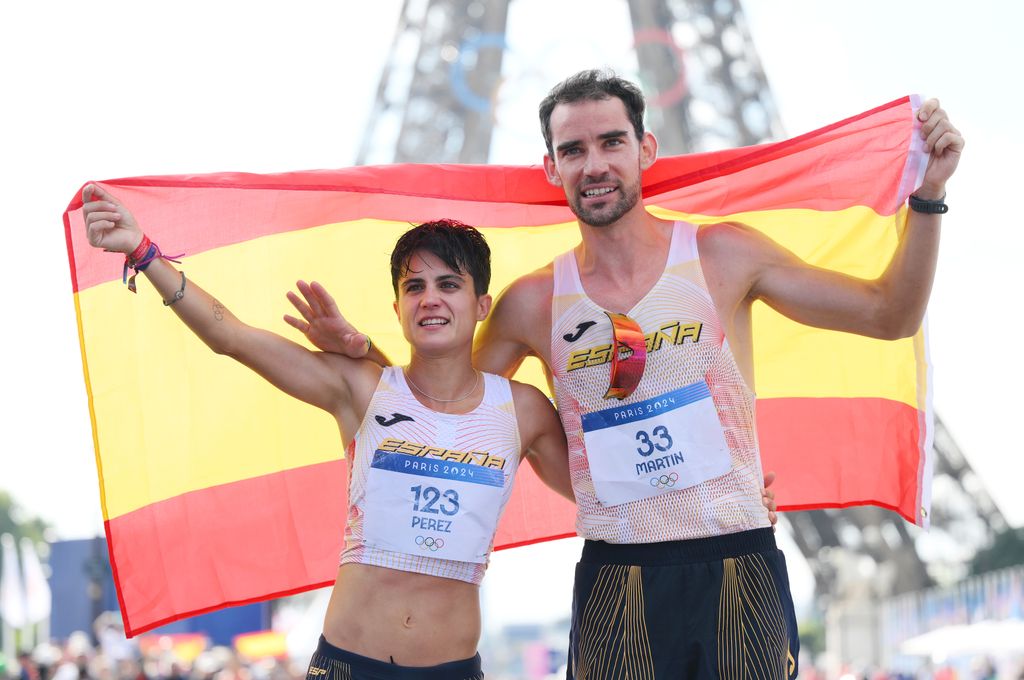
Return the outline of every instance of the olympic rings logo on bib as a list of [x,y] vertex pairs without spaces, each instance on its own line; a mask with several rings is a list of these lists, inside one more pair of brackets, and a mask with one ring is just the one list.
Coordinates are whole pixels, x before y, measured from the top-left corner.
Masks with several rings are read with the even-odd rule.
[[679,476],[675,471],[666,475],[662,475],[650,478],[650,486],[660,489],[666,488],[674,486],[679,477]]
[[417,536],[415,540],[416,544],[423,550],[430,550],[432,553],[444,547],[444,540],[440,538]]

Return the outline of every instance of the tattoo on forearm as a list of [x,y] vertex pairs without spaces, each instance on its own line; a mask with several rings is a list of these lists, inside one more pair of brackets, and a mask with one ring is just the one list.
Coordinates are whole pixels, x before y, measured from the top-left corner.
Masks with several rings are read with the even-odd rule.
[[225,309],[223,305],[216,301],[213,304],[213,312],[215,320],[220,321],[224,320],[224,315]]

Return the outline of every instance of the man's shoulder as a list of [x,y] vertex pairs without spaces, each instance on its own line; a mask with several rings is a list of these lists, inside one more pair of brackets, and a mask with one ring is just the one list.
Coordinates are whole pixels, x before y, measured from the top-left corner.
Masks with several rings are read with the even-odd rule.
[[734,270],[745,268],[763,259],[765,249],[774,243],[762,233],[750,226],[738,221],[724,221],[716,223],[701,225],[698,229],[696,237],[702,265],[706,268]]
[[539,306],[548,312],[553,292],[553,263],[548,263],[547,265],[517,278],[504,290],[498,299],[503,307],[526,312],[538,310]]
[[750,226],[738,221],[724,221],[699,225],[696,237],[700,248],[706,250],[717,250],[723,248],[731,249],[748,241],[757,232]]
[[494,303],[486,320],[476,336],[474,347],[474,364],[482,369],[509,376],[530,353],[544,359],[549,341],[552,286],[550,265],[518,278],[502,291]]

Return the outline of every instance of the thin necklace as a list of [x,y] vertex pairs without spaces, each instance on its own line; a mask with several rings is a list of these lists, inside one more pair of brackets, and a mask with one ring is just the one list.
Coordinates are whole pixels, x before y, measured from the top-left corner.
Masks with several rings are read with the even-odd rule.
[[403,369],[404,376],[409,384],[418,392],[422,395],[438,403],[453,403],[462,401],[468,398],[477,388],[480,382],[481,372],[474,370],[476,380],[470,390],[460,397],[452,399],[441,399],[433,396],[427,393],[415,384],[412,380],[407,370]]

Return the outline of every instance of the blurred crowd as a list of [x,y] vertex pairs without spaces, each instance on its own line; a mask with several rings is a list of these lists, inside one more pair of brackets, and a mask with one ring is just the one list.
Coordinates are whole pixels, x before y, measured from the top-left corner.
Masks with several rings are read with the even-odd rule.
[[[15,664],[10,659],[0,674],[0,680],[151,680],[299,680],[305,676],[308,659],[268,658],[247,658],[232,647],[182,644],[172,636],[145,636],[127,640],[119,627],[98,625],[93,636],[83,632],[72,633],[66,641],[40,643],[29,650],[18,652]],[[1012,659],[979,657],[957,664],[932,664],[925,662],[915,672],[900,672],[866,668],[844,669],[837,674],[828,674],[809,663],[802,663],[800,680],[1024,680],[1024,655]],[[492,667],[485,666],[489,680],[523,680],[492,665],[502,657],[497,653],[491,658]],[[564,670],[547,677],[554,679],[564,676]]]
[[6,669],[10,680],[298,680],[305,677],[307,660],[293,661],[283,658],[246,659],[228,646],[215,646],[201,651],[192,658],[177,652],[169,645],[165,648],[156,645],[142,651],[138,644],[124,638],[94,641],[85,632],[76,632],[61,645],[50,643],[39,644],[30,651],[20,651],[17,656],[17,665]]
[[855,670],[847,668],[840,671],[838,675],[829,675],[813,666],[802,666],[799,680],[1024,680],[1024,657],[997,661],[986,656],[979,656],[956,664],[950,663],[934,664],[926,660],[920,662],[920,667],[914,671],[899,671],[874,668],[863,668]]

